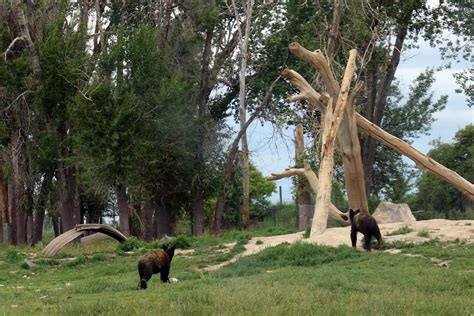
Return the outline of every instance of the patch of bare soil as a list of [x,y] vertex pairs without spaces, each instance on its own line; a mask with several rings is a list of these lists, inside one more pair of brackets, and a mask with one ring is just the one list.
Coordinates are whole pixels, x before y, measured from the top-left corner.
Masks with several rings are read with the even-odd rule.
[[[419,221],[411,223],[388,223],[379,225],[385,242],[404,241],[404,242],[421,243],[431,239],[437,238],[442,241],[464,240],[467,242],[474,242],[474,220],[466,220],[454,221],[442,219],[433,219],[431,220]],[[236,262],[239,258],[257,253],[268,247],[272,247],[280,244],[287,243],[292,244],[298,241],[308,242],[323,245],[336,247],[340,245],[351,245],[350,234],[350,227],[343,227],[329,228],[321,235],[311,239],[309,238],[303,239],[304,232],[300,232],[292,234],[266,237],[254,237],[245,246],[246,250],[242,253],[229,260],[216,265],[206,267],[201,271],[209,271],[216,270],[232,263]],[[408,226],[412,231],[406,234],[386,236],[387,233],[391,233],[405,226]],[[357,247],[362,249],[362,234],[358,234],[358,242]],[[450,264],[448,262],[438,262],[441,266]],[[423,231],[421,235],[426,237],[422,237],[417,235]]]

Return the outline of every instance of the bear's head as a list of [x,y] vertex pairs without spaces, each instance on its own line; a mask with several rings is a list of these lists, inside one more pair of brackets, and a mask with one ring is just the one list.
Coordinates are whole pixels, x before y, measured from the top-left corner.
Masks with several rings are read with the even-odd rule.
[[174,245],[170,247],[171,246],[163,245],[162,248],[164,252],[166,252],[170,260],[170,263],[173,258],[176,246]]
[[355,211],[352,209],[350,209],[349,212],[349,214],[351,222],[355,221],[354,220],[354,217],[358,214],[360,213],[360,209],[355,210]]

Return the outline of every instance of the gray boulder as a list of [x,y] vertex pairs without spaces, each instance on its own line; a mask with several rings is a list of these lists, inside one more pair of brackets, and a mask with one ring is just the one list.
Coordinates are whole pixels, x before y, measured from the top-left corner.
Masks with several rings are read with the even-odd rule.
[[392,223],[402,222],[411,223],[416,222],[416,218],[413,215],[407,203],[397,204],[389,202],[381,202],[373,214],[373,216],[379,224]]

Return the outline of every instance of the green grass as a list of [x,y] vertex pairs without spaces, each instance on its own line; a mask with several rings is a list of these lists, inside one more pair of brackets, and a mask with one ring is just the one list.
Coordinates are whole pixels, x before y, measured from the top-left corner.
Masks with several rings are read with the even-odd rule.
[[407,226],[404,226],[400,228],[391,232],[387,233],[386,236],[391,236],[398,235],[407,234],[413,231],[414,230]]
[[[459,242],[448,243],[432,240],[419,245],[404,243],[387,243],[386,247],[402,249],[402,253],[419,254],[423,257],[410,257],[378,252],[361,252],[346,246],[333,248],[300,243],[269,248],[256,255],[242,258],[236,263],[210,273],[196,272],[199,265],[212,264],[239,253],[250,237],[247,233],[229,232],[219,238],[207,236],[186,239],[194,253],[185,257],[177,255],[173,261],[170,276],[180,279],[177,284],[162,284],[157,275],[152,278],[146,291],[137,291],[138,276],[136,262],[144,250],[125,255],[116,251],[118,243],[104,240],[89,246],[73,245],[64,250],[64,254],[38,261],[36,266],[28,270],[22,268],[23,260],[37,250],[17,247],[0,247],[0,315],[237,315],[469,315],[474,313],[474,281],[472,269],[474,265],[474,244]],[[451,261],[449,268],[440,268],[430,261],[431,256]],[[221,253],[223,244],[237,242],[228,255]],[[148,249],[157,245],[141,244]]]

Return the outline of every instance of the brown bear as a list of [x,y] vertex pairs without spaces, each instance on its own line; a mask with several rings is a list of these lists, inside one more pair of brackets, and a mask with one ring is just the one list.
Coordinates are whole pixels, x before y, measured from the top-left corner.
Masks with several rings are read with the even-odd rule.
[[170,269],[170,265],[174,255],[175,246],[169,247],[163,244],[163,250],[159,251],[155,251],[148,253],[141,258],[138,263],[138,270],[140,278],[140,281],[138,285],[138,289],[147,289],[147,281],[149,281],[153,274],[160,273],[160,278],[162,282],[166,282],[170,283],[169,276]]
[[352,247],[356,248],[357,236],[357,232],[361,232],[364,236],[364,244],[363,248],[368,251],[371,251],[371,240],[374,236],[377,240],[379,249],[382,249],[383,245],[383,241],[380,230],[376,221],[372,215],[367,211],[363,211],[350,209],[349,213],[351,224],[351,235]]

